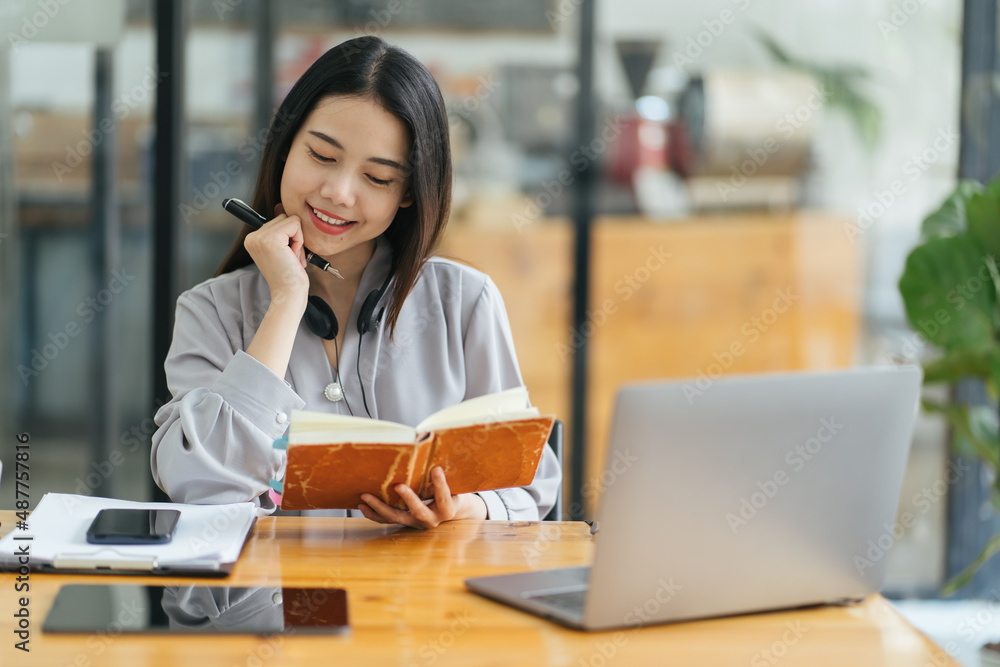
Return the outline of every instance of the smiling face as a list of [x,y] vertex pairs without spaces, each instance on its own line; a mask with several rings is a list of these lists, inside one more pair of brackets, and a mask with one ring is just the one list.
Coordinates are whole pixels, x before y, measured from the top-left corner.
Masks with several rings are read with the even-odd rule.
[[374,249],[374,240],[388,228],[399,208],[413,204],[405,172],[411,144],[406,125],[369,98],[336,96],[321,100],[305,120],[295,136],[286,159],[280,186],[281,202],[286,214],[300,217],[306,247],[329,261],[339,269],[360,273]]

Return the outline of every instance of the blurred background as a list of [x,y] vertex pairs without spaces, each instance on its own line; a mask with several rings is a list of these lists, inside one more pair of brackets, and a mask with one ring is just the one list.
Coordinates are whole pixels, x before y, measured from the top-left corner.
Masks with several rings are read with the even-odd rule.
[[[938,206],[959,177],[961,107],[994,95],[992,81],[963,90],[963,45],[978,39],[996,50],[995,21],[963,32],[963,3],[943,0],[704,1],[620,0],[613,3],[576,0],[514,0],[498,3],[457,0],[258,0],[45,2],[6,0],[0,7],[0,315],[0,455],[4,462],[0,507],[13,508],[12,459],[16,433],[31,433],[32,498],[50,490],[144,499],[153,497],[148,458],[155,408],[169,398],[156,377],[175,295],[211,276],[240,227],[220,206],[226,196],[249,197],[269,115],[295,80],[324,51],[348,37],[374,33],[410,51],[434,72],[449,105],[456,178],[452,217],[444,250],[491,274],[505,297],[523,373],[534,403],[567,422],[567,505],[575,517],[589,516],[606,481],[600,476],[614,393],[625,380],[676,377],[711,380],[722,374],[847,367],[919,359],[927,351],[906,324],[896,283],[923,216]],[[945,425],[921,416],[900,509],[919,518],[890,551],[887,593],[930,597],[981,545],[949,528],[949,507],[961,507],[989,534],[994,513],[945,484],[950,455]],[[157,130],[169,147],[154,151]],[[912,502],[930,488],[930,503]]]

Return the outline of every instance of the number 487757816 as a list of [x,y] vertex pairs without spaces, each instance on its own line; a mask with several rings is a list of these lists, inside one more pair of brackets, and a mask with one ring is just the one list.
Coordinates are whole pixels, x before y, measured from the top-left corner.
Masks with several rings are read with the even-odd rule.
[[18,525],[22,525],[26,522],[28,514],[30,497],[30,447],[29,443],[30,437],[26,432],[16,436],[17,441],[15,457],[15,503]]

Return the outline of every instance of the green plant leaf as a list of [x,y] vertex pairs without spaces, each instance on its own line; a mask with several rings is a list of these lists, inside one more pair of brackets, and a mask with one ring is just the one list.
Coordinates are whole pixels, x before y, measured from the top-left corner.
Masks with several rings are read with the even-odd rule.
[[1000,257],[1000,180],[996,180],[988,185],[985,190],[974,193],[966,203],[967,227],[969,237],[983,247],[985,252],[995,257]]
[[990,356],[989,365],[989,374],[986,379],[986,389],[990,397],[995,403],[1000,393],[1000,352],[995,352]]
[[775,40],[761,30],[756,30],[755,33],[762,46],[767,50],[773,59],[782,64],[787,65],[798,65],[798,63],[794,63],[791,57],[779,46]]
[[959,182],[953,191],[937,210],[926,217],[922,222],[921,233],[924,239],[939,237],[956,236],[966,231],[966,206],[969,199],[974,195],[982,191],[982,186],[976,181],[964,180]]
[[957,350],[933,360],[924,362],[924,384],[935,384],[939,382],[957,382],[963,378],[974,377],[989,378],[993,370],[993,356],[983,352],[972,352],[964,350]]
[[993,372],[993,362],[994,356],[987,353],[959,350],[930,361],[924,362],[923,366],[924,374],[924,384],[932,384],[944,382],[952,383],[971,376],[989,378]]
[[948,596],[969,583],[981,565],[991,558],[1000,548],[1000,533],[990,538],[975,561],[945,584],[942,590],[943,595]]
[[[944,349],[943,356],[924,363],[924,383],[955,382],[968,377],[982,378],[991,399],[986,405],[967,406],[921,401],[925,411],[942,415],[951,427],[953,450],[958,456],[981,460],[995,471],[1000,470],[1000,422],[995,401],[1000,393],[1000,302],[1000,270],[996,261],[1000,254],[1000,181],[999,177],[984,188],[973,181],[961,181],[937,210],[923,219],[921,230],[923,242],[909,254],[899,287],[909,322],[927,341]],[[945,584],[942,594],[949,595],[969,582],[982,565],[1000,550],[1000,533],[990,539],[974,562]],[[991,489],[991,503],[1000,513],[1000,481],[998,477]]]
[[907,258],[904,272],[898,284],[910,324],[930,342],[951,352],[990,354],[996,345],[994,328],[996,297],[997,292],[992,280],[979,279],[980,267],[984,266],[982,250],[978,245],[963,237],[932,238],[913,250]]
[[963,435],[957,431],[953,431],[952,435],[951,450],[957,455],[963,458],[976,461],[983,460],[981,456],[975,442],[971,439]]
[[860,137],[864,146],[870,149],[874,147],[881,135],[881,115],[877,106],[862,95],[852,84],[851,78],[837,71],[833,71],[821,78],[825,89],[829,94],[828,103],[831,108],[840,108],[848,115]]
[[851,65],[826,66],[800,59],[787,51],[761,29],[756,29],[754,33],[760,44],[776,62],[786,67],[804,72],[814,77],[827,94],[826,103],[831,109],[838,108],[846,113],[863,144],[870,151],[877,142],[881,134],[881,113],[877,105],[867,98],[856,84],[869,78],[869,73],[859,66]]
[[923,399],[922,406],[926,412],[940,414],[946,419],[954,434],[953,448],[960,455],[984,461],[996,468],[1000,467],[1000,436],[998,436],[997,415],[994,406],[973,406],[942,404]]
[[[997,257],[990,255],[985,258],[984,264],[989,273],[989,279],[993,287],[994,294],[1000,295],[1000,269],[997,265]],[[1000,303],[994,302],[993,306],[994,326],[994,331],[1000,331]]]
[[956,431],[956,440],[960,439],[969,443],[974,450],[978,452],[978,457],[990,463],[996,468],[1000,463],[1000,439],[998,439],[998,415],[996,407],[992,405],[969,406],[966,415],[968,427],[968,431]]

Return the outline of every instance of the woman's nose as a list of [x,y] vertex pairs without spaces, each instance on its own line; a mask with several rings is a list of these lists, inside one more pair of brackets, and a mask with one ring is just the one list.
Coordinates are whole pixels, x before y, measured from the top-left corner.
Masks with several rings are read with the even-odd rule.
[[349,175],[338,171],[325,179],[320,191],[320,195],[332,202],[338,205],[349,207],[354,206],[355,195],[355,191],[353,182]]

